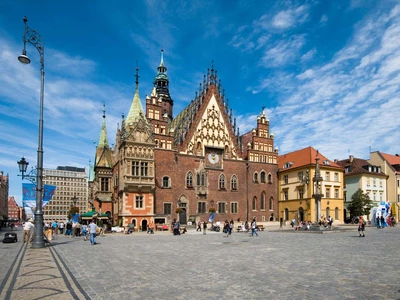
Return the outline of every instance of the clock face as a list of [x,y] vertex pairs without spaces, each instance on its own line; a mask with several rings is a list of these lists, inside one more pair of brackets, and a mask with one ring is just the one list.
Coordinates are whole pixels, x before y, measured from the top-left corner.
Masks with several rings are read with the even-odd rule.
[[209,153],[208,155],[208,159],[211,164],[215,164],[219,162],[219,155],[215,153]]

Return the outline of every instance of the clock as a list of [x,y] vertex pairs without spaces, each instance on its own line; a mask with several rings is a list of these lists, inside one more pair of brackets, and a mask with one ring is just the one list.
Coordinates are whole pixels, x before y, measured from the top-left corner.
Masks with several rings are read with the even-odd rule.
[[213,152],[211,153],[209,153],[208,156],[208,161],[212,164],[214,165],[218,163],[220,159],[218,154]]

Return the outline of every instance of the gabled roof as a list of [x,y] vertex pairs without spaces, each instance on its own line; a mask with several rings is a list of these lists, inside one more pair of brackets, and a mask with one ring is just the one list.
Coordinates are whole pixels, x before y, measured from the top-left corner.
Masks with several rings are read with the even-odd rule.
[[[317,150],[310,146],[309,147],[279,156],[278,157],[278,165],[280,170],[287,169],[292,169],[306,166],[311,165],[315,165],[315,161],[317,154]],[[330,160],[320,153],[318,153],[319,161],[320,166],[328,166],[336,168],[342,168],[342,167]]]
[[372,166],[367,160],[358,158],[351,157],[348,159],[337,161],[337,164],[343,167],[343,168],[347,168],[345,175],[346,176],[354,175],[359,174],[373,174],[386,175],[382,172],[370,172],[367,167],[372,167]]

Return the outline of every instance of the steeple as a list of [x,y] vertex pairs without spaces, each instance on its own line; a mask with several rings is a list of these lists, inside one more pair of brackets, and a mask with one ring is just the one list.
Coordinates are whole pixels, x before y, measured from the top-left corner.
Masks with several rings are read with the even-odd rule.
[[98,143],[98,148],[108,147],[108,140],[106,128],[106,124],[105,120],[106,118],[105,111],[106,113],[105,107],[105,103],[103,103],[103,115],[102,126]]
[[156,93],[159,98],[163,103],[163,108],[162,115],[163,115],[167,114],[170,120],[172,120],[172,113],[173,101],[170,96],[169,91],[169,79],[167,73],[167,68],[165,67],[163,54],[163,50],[161,50],[161,59],[160,64],[157,69],[157,74],[154,81],[154,85]]
[[129,126],[138,121],[139,118],[143,118],[146,119],[145,116],[143,108],[140,101],[138,86],[139,84],[138,66],[136,69],[136,76],[135,74],[136,82],[135,80],[136,85],[134,97],[129,111],[125,121],[125,126]]

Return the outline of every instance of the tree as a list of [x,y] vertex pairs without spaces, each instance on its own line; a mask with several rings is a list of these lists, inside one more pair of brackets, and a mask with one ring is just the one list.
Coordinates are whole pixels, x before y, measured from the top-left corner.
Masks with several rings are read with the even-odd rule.
[[372,206],[373,208],[372,199],[371,201],[368,194],[363,192],[363,191],[360,187],[352,196],[351,198],[352,200],[348,207],[352,216],[361,216],[365,215],[369,216]]

